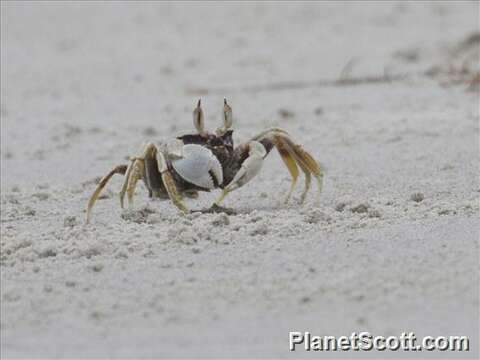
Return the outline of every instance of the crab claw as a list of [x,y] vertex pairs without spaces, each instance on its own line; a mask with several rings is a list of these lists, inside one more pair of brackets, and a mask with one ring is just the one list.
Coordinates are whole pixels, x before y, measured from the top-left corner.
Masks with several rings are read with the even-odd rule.
[[188,144],[183,146],[183,157],[172,161],[172,165],[175,171],[185,180],[201,188],[211,190],[223,183],[223,171],[220,163],[210,150],[200,145],[194,144]]

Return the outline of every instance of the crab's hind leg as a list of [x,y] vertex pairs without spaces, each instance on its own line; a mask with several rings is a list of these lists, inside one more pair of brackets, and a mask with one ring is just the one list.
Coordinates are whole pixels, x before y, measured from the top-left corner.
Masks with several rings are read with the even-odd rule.
[[304,165],[299,164],[299,165],[304,173],[305,177],[305,187],[303,192],[302,193],[300,202],[301,202],[302,205],[305,202],[307,194],[310,188],[311,184],[311,174],[307,169],[302,166]]
[[101,192],[104,188],[113,175],[120,174],[124,175],[127,171],[127,165],[118,165],[109,172],[106,176],[102,178],[94,192],[90,198],[87,205],[86,214],[86,223],[88,224],[90,220],[91,211],[97,200]]
[[303,202],[305,199],[308,191],[310,187],[311,178],[310,173],[314,176],[317,181],[318,189],[316,200],[317,204],[319,203],[320,195],[322,190],[323,184],[323,178],[324,174],[320,166],[314,158],[306,151],[299,145],[295,143],[288,137],[282,137],[282,141],[286,144],[289,151],[294,157],[298,164],[305,174],[305,189],[302,195],[301,201]]
[[281,158],[285,164],[291,175],[292,181],[290,189],[284,201],[285,205],[289,200],[295,187],[298,177],[299,173],[297,165],[295,160],[291,153],[289,152],[287,147],[279,140],[277,143],[277,149],[279,153]]
[[308,152],[303,149],[301,145],[295,143],[287,132],[279,128],[271,128],[262,132],[253,138],[252,140],[260,141],[269,147],[274,145],[279,152],[288,169],[292,176],[292,186],[288,195],[287,199],[289,198],[296,183],[296,172],[292,165],[291,166],[293,160],[305,175],[305,188],[301,196],[301,202],[303,203],[311,186],[311,182],[312,174],[316,178],[318,186],[317,202],[318,204],[323,182],[323,171],[317,162]]

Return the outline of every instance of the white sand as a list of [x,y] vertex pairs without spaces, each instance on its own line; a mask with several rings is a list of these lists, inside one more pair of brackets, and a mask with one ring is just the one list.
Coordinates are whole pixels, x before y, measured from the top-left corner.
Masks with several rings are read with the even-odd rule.
[[[288,331],[308,331],[320,335],[348,335],[353,331],[369,331],[376,335],[398,335],[403,331],[424,335],[470,335],[470,353],[421,353],[428,357],[478,357],[479,260],[478,93],[470,82],[478,69],[478,3],[241,4],[123,4],[2,3],[1,8],[1,357],[300,357],[416,357],[419,353],[289,353]],[[120,211],[117,195],[122,178],[115,178],[94,211],[92,225],[83,227],[85,203],[96,185],[94,180],[135,153],[144,139],[162,140],[191,129],[191,110],[201,95],[210,129],[217,127],[223,96],[227,97],[234,110],[237,145],[268,126],[284,127],[325,166],[327,173],[320,207],[299,204],[301,181],[289,207],[280,204],[290,185],[289,174],[273,151],[257,179],[228,197],[225,204],[238,209],[239,215],[179,215],[170,202],[149,201],[142,185],[138,190],[133,209]],[[186,202],[192,209],[210,205],[216,193]]]

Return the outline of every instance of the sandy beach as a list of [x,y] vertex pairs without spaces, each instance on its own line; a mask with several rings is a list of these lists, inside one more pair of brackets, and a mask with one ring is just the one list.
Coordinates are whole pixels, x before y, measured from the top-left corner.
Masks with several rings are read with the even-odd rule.
[[[1,358],[419,358],[417,352],[289,352],[288,331],[340,336],[363,331],[385,336],[414,332],[417,337],[463,335],[470,337],[470,352],[421,352],[421,358],[479,358],[479,140],[480,38],[478,2],[362,2],[254,3],[28,2],[1,2]],[[315,183],[305,205],[299,203],[304,184],[301,178],[288,206],[282,202],[290,187],[290,175],[275,150],[269,155],[259,176],[224,200],[237,214],[180,214],[171,202],[150,199],[142,183],[137,189],[133,206],[122,211],[117,200],[123,177],[114,177],[95,207],[90,225],[84,225],[86,204],[100,178],[116,165],[126,163],[145,140],[164,141],[193,130],[192,110],[200,97],[206,114],[206,126],[212,130],[219,126],[224,96],[234,109],[234,144],[240,144],[268,127],[281,127],[314,156],[326,171],[320,205],[314,204]],[[207,208],[220,193],[216,191],[185,201],[190,209]]]

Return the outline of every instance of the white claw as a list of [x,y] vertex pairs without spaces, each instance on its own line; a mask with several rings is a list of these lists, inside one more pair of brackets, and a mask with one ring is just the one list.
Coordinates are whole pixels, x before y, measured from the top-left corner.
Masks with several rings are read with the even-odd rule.
[[188,144],[183,146],[183,158],[174,160],[172,161],[172,165],[176,172],[185,180],[193,184],[206,189],[214,189],[215,185],[210,172],[213,174],[217,183],[219,184],[223,183],[223,171],[220,163],[210,150],[197,144]]

